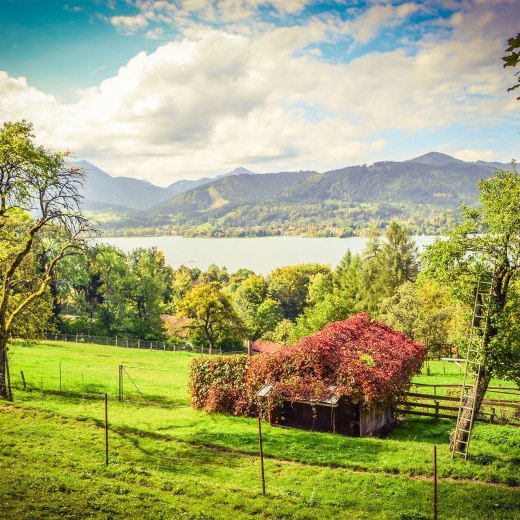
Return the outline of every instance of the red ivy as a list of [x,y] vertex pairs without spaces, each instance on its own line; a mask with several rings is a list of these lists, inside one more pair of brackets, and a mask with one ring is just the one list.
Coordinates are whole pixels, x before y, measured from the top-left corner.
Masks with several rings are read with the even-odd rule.
[[256,393],[264,384],[272,384],[272,404],[284,400],[324,401],[333,396],[344,396],[369,408],[384,407],[399,399],[408,390],[412,377],[419,373],[424,359],[424,347],[384,324],[372,320],[368,314],[361,313],[341,322],[331,323],[322,330],[272,354],[263,354],[252,359],[244,356],[238,356],[197,360],[192,363],[192,403],[196,408],[238,414],[249,414],[255,411]]

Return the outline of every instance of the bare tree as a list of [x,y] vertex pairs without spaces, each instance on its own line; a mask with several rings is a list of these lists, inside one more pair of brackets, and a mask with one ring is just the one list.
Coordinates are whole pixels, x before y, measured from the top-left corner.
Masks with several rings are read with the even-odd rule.
[[24,310],[45,294],[57,266],[64,257],[81,252],[94,232],[92,225],[81,212],[80,204],[82,199],[81,190],[84,179],[84,171],[66,164],[67,154],[53,152],[35,144],[32,125],[25,121],[4,124],[0,131],[0,396],[12,400],[8,355],[8,343],[13,325]]

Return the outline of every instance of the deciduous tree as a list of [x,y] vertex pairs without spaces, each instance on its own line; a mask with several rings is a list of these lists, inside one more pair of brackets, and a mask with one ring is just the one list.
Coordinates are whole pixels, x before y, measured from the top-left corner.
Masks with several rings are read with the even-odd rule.
[[[476,394],[476,415],[479,410],[491,378],[494,374],[507,376],[516,381],[520,382],[520,342],[517,335],[507,335],[508,323],[506,317],[514,292],[513,285],[520,271],[520,177],[513,167],[513,171],[498,171],[492,178],[478,181],[480,208],[464,208],[464,221],[448,233],[447,240],[437,240],[427,251],[423,258],[427,272],[452,288],[453,294],[469,303],[474,299],[473,293],[478,275],[484,271],[493,271],[493,277],[490,291],[489,318],[483,333],[482,346],[479,356],[481,367]],[[470,414],[463,414],[459,427],[463,430],[470,430]],[[463,437],[455,440],[457,451],[462,449]]]
[[80,210],[80,190],[84,177],[83,172],[77,168],[71,167],[66,163],[67,154],[53,152],[35,144],[32,124],[22,121],[13,123],[5,123],[0,131],[0,396],[11,398],[7,342],[17,321],[25,310],[45,293],[61,260],[66,256],[80,252],[93,229]]

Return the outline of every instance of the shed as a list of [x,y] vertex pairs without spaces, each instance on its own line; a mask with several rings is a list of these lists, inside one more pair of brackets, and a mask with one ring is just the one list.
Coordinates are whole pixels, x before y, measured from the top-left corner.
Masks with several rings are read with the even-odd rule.
[[[268,410],[268,422],[273,425],[313,431],[336,433],[354,437],[380,436],[386,434],[391,428],[395,422],[395,417],[391,407],[388,405],[384,410],[368,409],[359,403],[354,403],[344,397],[335,396],[322,401],[283,400],[281,404],[274,407],[267,406]],[[269,399],[272,389],[272,385],[266,385],[257,395],[261,398]]]
[[414,342],[401,333],[381,323],[372,320],[367,314],[362,313],[341,322],[329,324],[321,331],[271,354],[265,354],[254,359],[248,373],[248,385],[261,389],[257,394],[267,412],[269,423],[276,425],[318,431],[339,433],[352,436],[365,436],[382,435],[391,429],[395,422],[394,405],[408,389],[412,376],[420,371],[424,357],[424,347]]

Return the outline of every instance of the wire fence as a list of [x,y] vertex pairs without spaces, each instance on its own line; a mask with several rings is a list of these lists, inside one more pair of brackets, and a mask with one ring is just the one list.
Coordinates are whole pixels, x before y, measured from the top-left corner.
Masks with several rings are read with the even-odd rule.
[[109,336],[99,336],[80,334],[44,333],[44,339],[52,341],[59,341],[81,343],[88,343],[126,348],[152,350],[157,350],[179,352],[194,352],[204,354],[224,355],[241,354],[246,353],[246,350],[232,351],[224,351],[220,349],[215,349],[211,352],[206,348],[196,346],[185,340],[181,343],[177,344],[166,341],[146,340],[136,338],[121,336],[107,337]]
[[189,406],[190,402],[188,390],[189,368],[163,368],[121,365],[104,367],[73,363],[60,362],[42,367],[32,365],[19,367],[12,375],[12,386],[21,400],[44,399],[45,395],[59,395],[75,396],[84,399],[101,399],[106,394],[114,399],[142,404],[174,407]]

